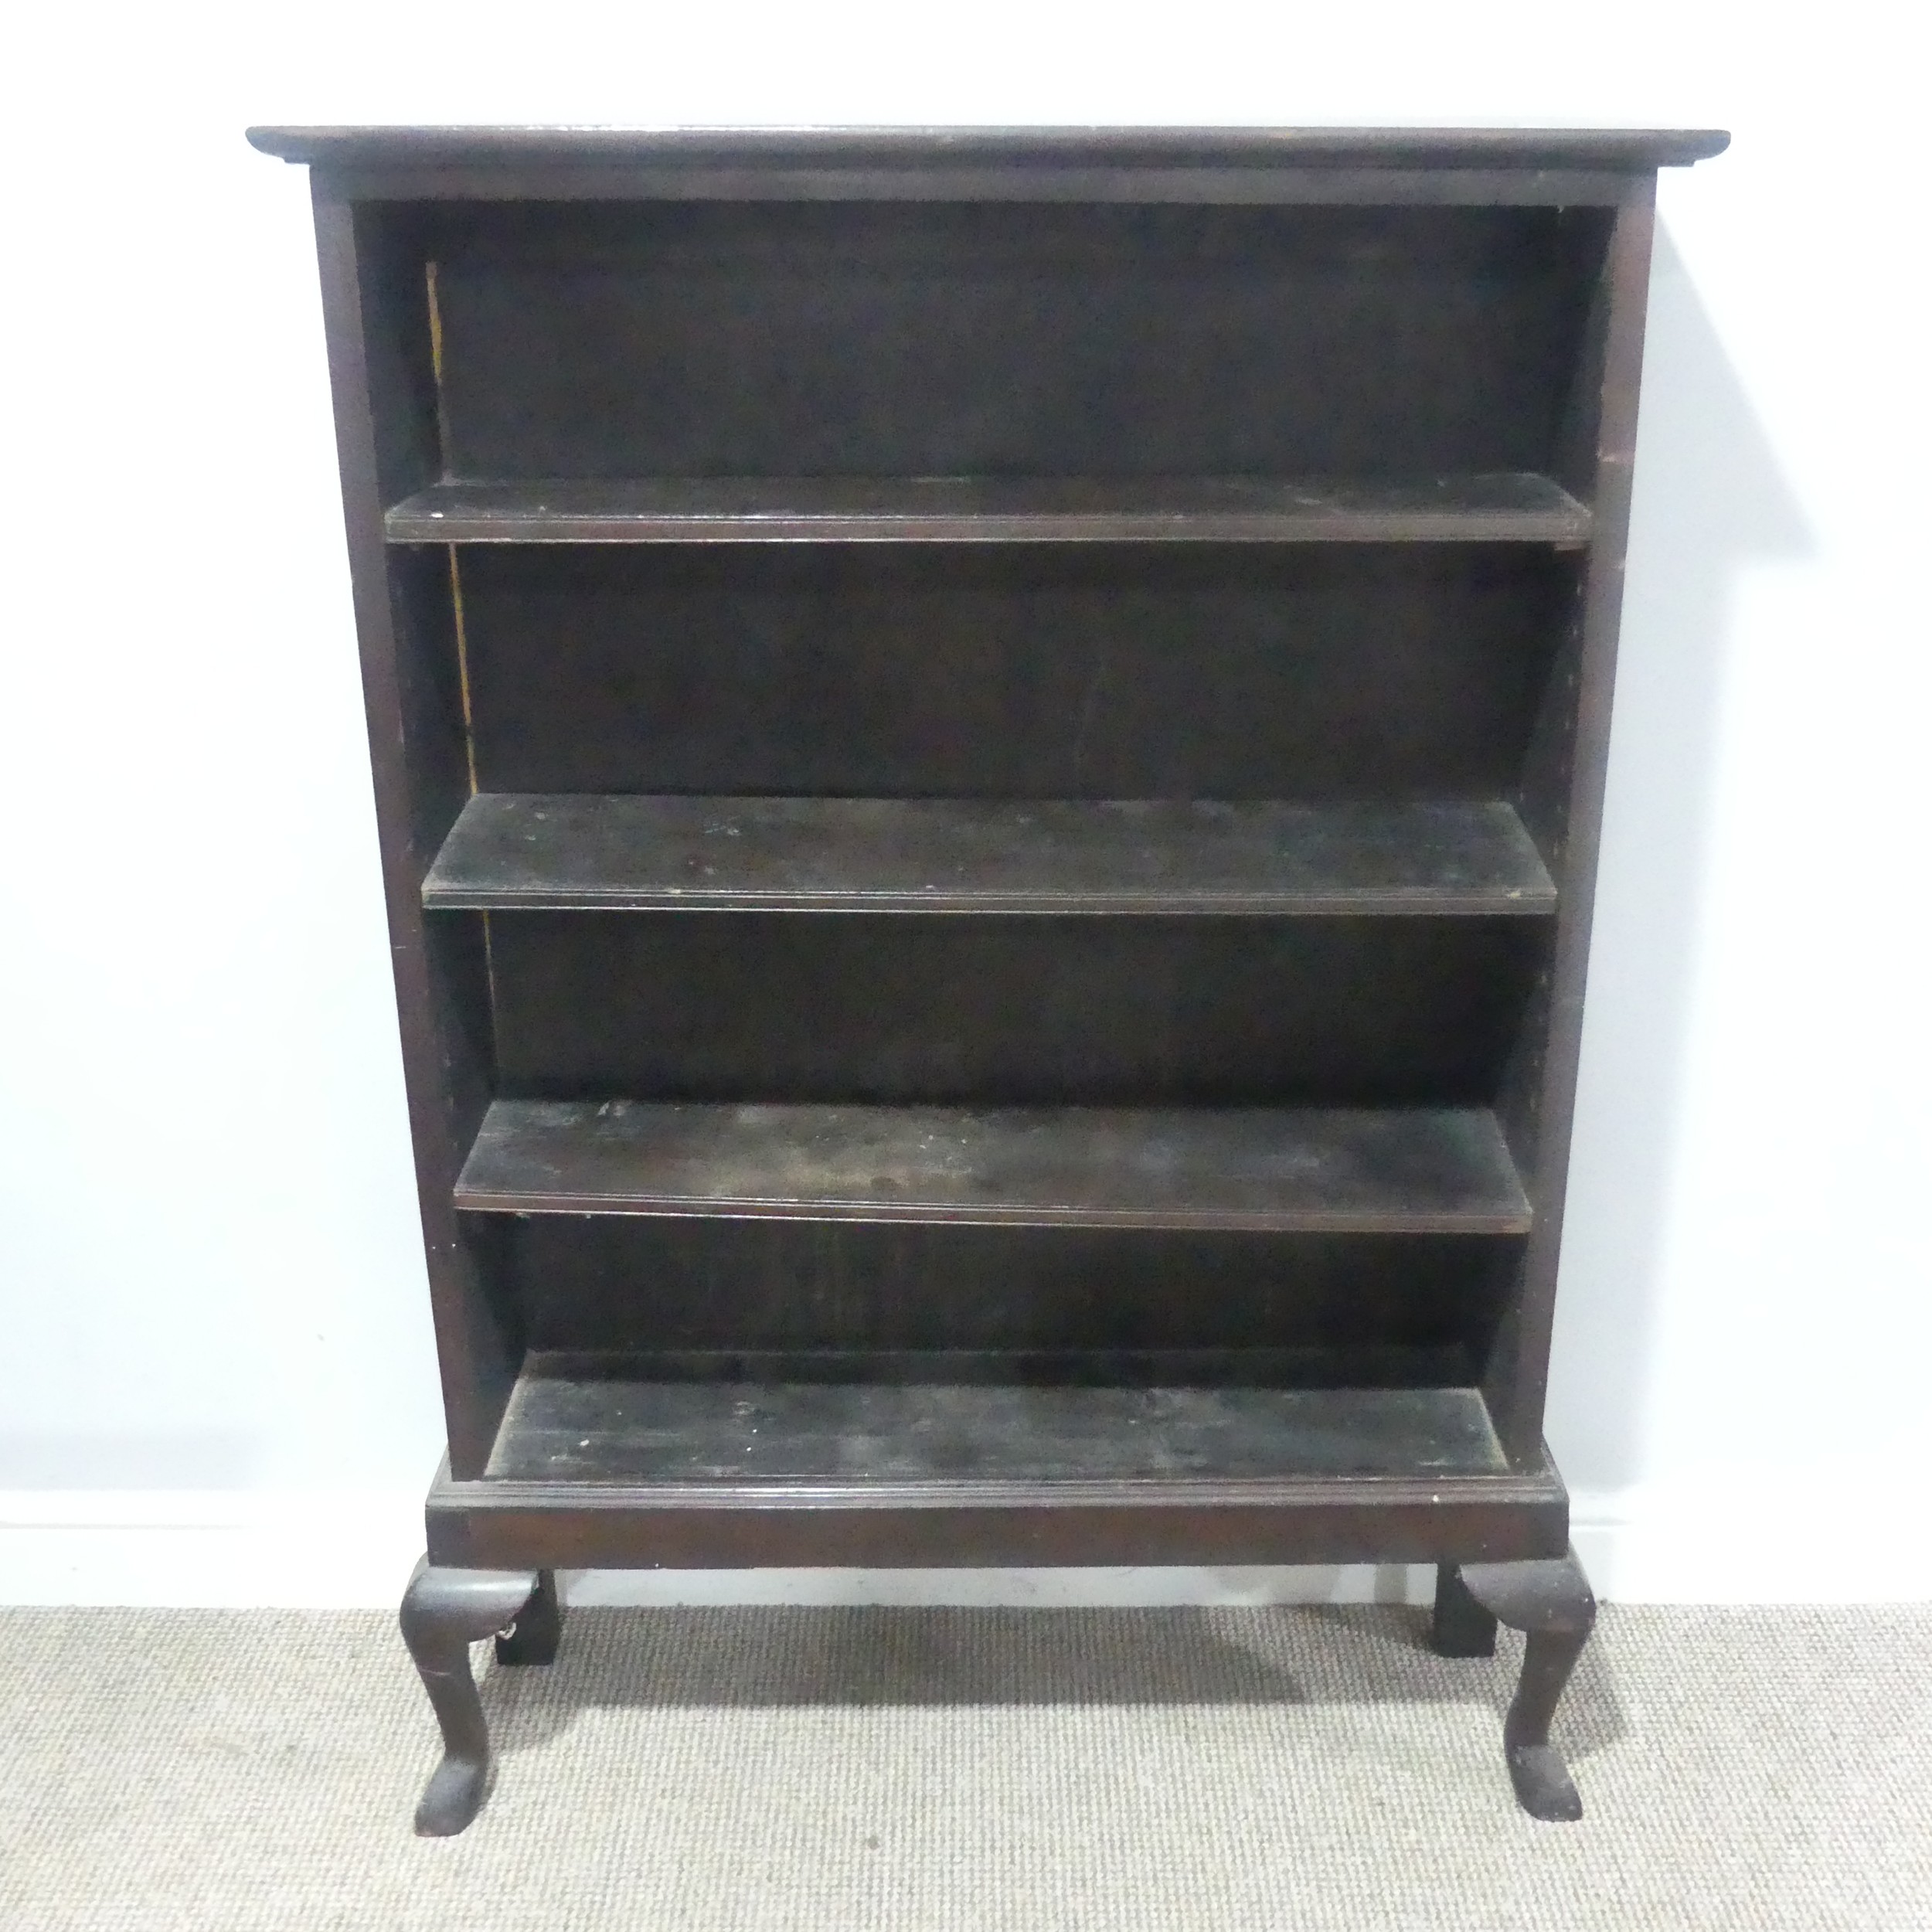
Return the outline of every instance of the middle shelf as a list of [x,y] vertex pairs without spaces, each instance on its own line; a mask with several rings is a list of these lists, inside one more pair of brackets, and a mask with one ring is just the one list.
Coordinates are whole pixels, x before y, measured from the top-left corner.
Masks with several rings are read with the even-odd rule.
[[1531,1226],[1532,1208],[1494,1114],[1483,1108],[1280,1108],[951,1107],[497,1100],[490,1106],[454,1192],[458,1209],[492,1213],[699,1216],[1367,1233],[1522,1234]]
[[1305,914],[1330,913],[1546,914],[1555,909],[1556,888],[1515,811],[1503,801],[1332,803],[1045,801],[483,793],[469,798],[425,879],[423,903],[430,909]]
[[1405,478],[850,476],[594,478],[439,481],[387,510],[386,533],[393,543],[1508,543],[1579,546],[1590,539],[1592,511],[1551,478],[1531,471],[1427,474]]

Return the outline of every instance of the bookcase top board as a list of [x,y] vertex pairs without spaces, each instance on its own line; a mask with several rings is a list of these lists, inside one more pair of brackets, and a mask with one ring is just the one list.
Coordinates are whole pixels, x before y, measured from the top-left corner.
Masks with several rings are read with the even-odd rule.
[[579,192],[613,192],[612,174],[629,176],[631,192],[697,197],[1241,199],[1350,199],[1350,176],[1363,200],[1404,181],[1431,199],[1615,201],[1634,179],[1719,154],[1729,144],[1722,131],[1638,129],[1178,128],[1147,128],[634,129],[606,127],[257,127],[247,135],[260,151],[352,179],[357,189],[376,196],[472,193],[474,173],[495,177],[495,192],[518,196],[521,179],[549,179],[545,192],[556,194],[569,176]]

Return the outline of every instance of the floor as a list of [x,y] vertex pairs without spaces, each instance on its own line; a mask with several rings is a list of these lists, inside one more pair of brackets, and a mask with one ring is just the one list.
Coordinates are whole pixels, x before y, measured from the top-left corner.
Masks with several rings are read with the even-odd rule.
[[1515,1650],[1491,1663],[1440,1661],[1423,1647],[1423,1613],[1403,1607],[1049,1611],[766,1608],[577,1611],[553,1669],[488,1672],[484,1689],[501,1750],[498,1788],[479,1822],[454,1841],[414,1839],[408,1818],[435,1753],[431,1722],[389,1618],[376,1614],[36,1610],[0,1611],[0,1926],[8,1932],[567,1932],[1101,1929],[1536,1932],[1932,1928],[1932,1609],[1691,1610],[1607,1607],[1559,1725],[1587,1808],[1580,1825],[1537,1825],[1514,1808],[1498,1741]]

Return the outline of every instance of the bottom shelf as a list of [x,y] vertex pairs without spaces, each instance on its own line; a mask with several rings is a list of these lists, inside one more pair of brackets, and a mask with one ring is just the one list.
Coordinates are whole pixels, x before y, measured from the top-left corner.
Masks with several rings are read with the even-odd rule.
[[961,1380],[695,1381],[624,1372],[593,1357],[534,1355],[517,1381],[485,1478],[512,1483],[902,1488],[1275,1481],[1342,1478],[1461,1478],[1505,1475],[1509,1468],[1481,1393],[1472,1387],[1321,1388],[1241,1386],[1019,1386]]

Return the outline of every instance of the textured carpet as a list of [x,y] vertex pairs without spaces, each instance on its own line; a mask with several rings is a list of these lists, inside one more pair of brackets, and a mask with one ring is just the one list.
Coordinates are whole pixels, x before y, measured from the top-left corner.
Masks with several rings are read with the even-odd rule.
[[1932,1927],[1932,1610],[1607,1611],[1559,1724],[1587,1807],[1580,1825],[1536,1825],[1513,1808],[1497,1729],[1517,1652],[1511,1639],[1495,1663],[1438,1661],[1423,1648],[1420,1612],[1380,1608],[1244,1610],[689,1610],[577,1612],[553,1670],[488,1673],[500,1771],[490,1807],[461,1838],[416,1841],[408,1818],[435,1750],[429,1714],[388,1619],[376,1614],[66,1611],[0,1611],[0,1924],[9,1932],[439,1932],[924,1929],[1323,1932],[1328,1928],[1746,1929]]

